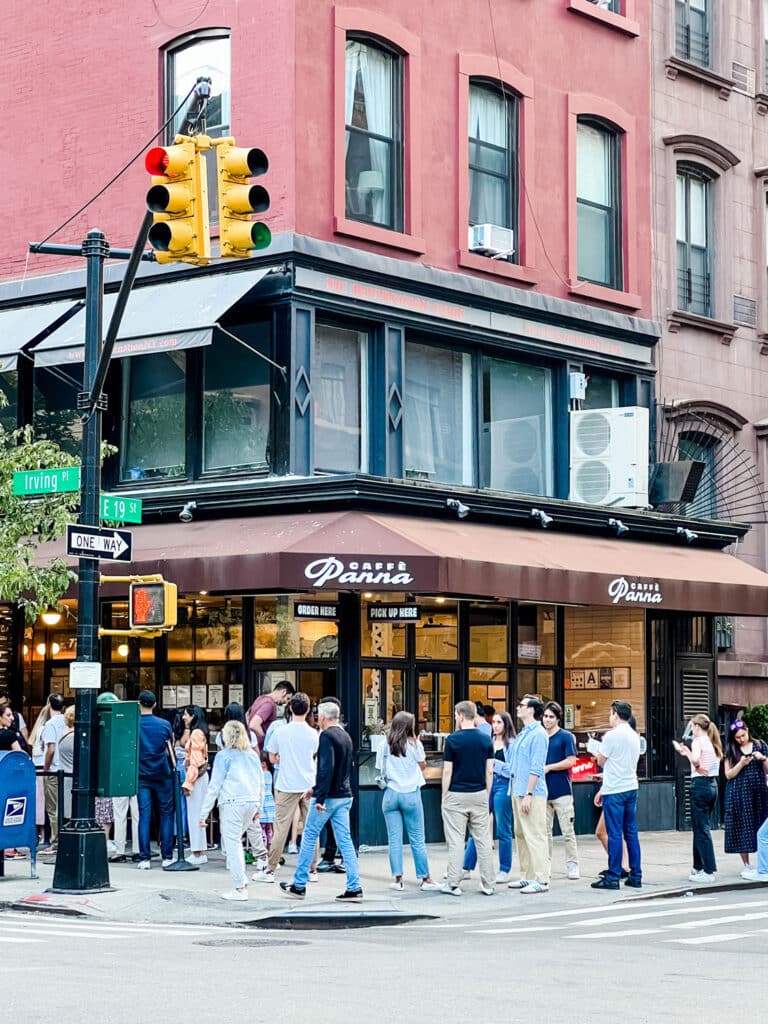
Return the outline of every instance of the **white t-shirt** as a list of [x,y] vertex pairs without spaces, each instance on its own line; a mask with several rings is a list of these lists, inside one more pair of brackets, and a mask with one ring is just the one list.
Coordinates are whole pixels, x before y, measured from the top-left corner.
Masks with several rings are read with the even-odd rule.
[[55,771],[59,770],[60,766],[58,751],[59,742],[62,734],[66,728],[66,722],[63,714],[57,714],[51,716],[42,731],[42,743],[43,751],[46,751],[48,744],[55,743],[55,748],[53,760],[50,766],[50,771]]
[[638,789],[637,764],[640,754],[640,737],[627,722],[622,722],[605,734],[600,745],[599,753],[607,759],[602,769],[603,774],[602,795],[608,795],[622,793]]
[[292,793],[306,792],[314,787],[316,775],[316,764],[315,757],[319,742],[319,734],[305,722],[296,722],[292,721],[283,727],[274,731],[265,747],[267,753],[280,755],[279,770],[275,781],[276,789],[281,792]]
[[425,779],[419,763],[426,760],[424,749],[422,744],[418,739],[415,743],[407,742],[405,756],[395,756],[391,754],[388,743],[381,744],[377,752],[376,766],[385,779],[388,787],[397,792],[404,793],[413,792],[424,785]]

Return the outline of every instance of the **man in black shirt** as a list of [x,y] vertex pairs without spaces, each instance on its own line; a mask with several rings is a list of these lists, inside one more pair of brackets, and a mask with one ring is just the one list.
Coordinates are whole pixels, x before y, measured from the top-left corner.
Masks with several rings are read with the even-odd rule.
[[463,894],[459,884],[461,880],[465,838],[467,827],[475,841],[481,878],[480,891],[486,895],[494,895],[495,873],[490,831],[489,808],[489,793],[492,785],[494,752],[491,738],[476,728],[477,707],[472,701],[461,701],[455,707],[456,729],[445,742],[442,788],[442,814],[445,835],[449,851],[449,861],[446,884],[442,886],[442,892],[458,896]]
[[346,891],[335,898],[340,901],[359,902],[363,899],[357,858],[350,832],[349,816],[352,800],[350,777],[353,754],[353,745],[350,737],[340,724],[340,710],[337,704],[329,701],[320,703],[318,710],[318,723],[321,730],[317,756],[317,773],[294,876],[293,883],[280,883],[282,891],[291,898],[301,899],[305,897],[310,868],[317,840],[325,823],[331,821],[338,846],[342,854],[347,875]]

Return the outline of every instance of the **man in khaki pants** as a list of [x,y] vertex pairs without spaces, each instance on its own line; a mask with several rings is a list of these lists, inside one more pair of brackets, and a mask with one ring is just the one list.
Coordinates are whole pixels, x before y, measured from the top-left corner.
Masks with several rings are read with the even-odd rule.
[[477,851],[481,882],[480,891],[486,895],[494,895],[495,871],[490,832],[489,795],[492,786],[494,752],[491,737],[474,727],[477,714],[476,705],[470,701],[461,701],[455,707],[456,729],[445,742],[442,787],[442,817],[449,854],[447,881],[441,888],[444,893],[460,896],[465,837],[467,828],[474,839]]
[[[318,733],[306,723],[306,716],[310,709],[310,699],[307,694],[299,692],[292,695],[289,701],[292,721],[272,733],[266,752],[273,764],[279,765],[275,786],[275,821],[272,843],[266,870],[257,872],[252,876],[254,881],[274,882],[277,869],[296,809],[299,808],[301,820],[305,821],[315,780],[316,770],[315,758],[319,740]],[[316,867],[319,853],[316,849],[310,869],[310,881],[317,881]]]
[[512,784],[512,800],[518,858],[522,878],[509,883],[509,887],[518,889],[524,894],[548,892],[551,866],[547,825],[547,789],[545,779],[545,765],[548,747],[548,737],[542,725],[543,704],[536,696],[526,694],[518,704],[517,714],[524,727],[515,739],[511,760]]

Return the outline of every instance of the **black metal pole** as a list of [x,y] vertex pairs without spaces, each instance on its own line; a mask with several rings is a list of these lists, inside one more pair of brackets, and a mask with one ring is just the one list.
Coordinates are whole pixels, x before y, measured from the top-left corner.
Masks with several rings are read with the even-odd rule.
[[[92,892],[110,888],[105,834],[95,820],[96,759],[95,722],[97,690],[77,688],[76,695],[73,789],[73,816],[60,835],[52,889],[57,892]],[[102,334],[104,260],[110,252],[104,233],[95,229],[90,231],[82,246],[82,252],[86,259],[86,302],[85,353],[83,389],[86,394],[91,394],[99,362]],[[77,662],[99,662],[98,609],[99,564],[96,559],[79,558],[77,646]],[[99,522],[101,415],[99,407],[94,405],[84,420],[82,441],[80,525],[97,526]]]

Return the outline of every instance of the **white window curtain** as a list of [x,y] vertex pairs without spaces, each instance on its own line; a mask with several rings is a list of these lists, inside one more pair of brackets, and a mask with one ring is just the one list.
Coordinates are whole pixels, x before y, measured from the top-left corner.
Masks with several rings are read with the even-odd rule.
[[[388,140],[393,138],[392,84],[393,60],[391,55],[375,47],[351,40],[347,44],[346,83],[345,105],[347,124],[351,124],[354,111],[354,101],[358,72],[361,78],[364,103],[364,124],[356,126]],[[376,176],[368,179],[373,220],[377,223],[388,223],[391,204],[391,176],[390,172],[391,142],[377,139],[368,139],[370,169]],[[350,142],[347,134],[347,148]]]
[[472,223],[490,223],[503,226],[508,226],[507,197],[508,183],[498,174],[504,174],[507,169],[508,153],[508,127],[507,104],[503,95],[486,88],[470,87],[469,98],[470,173],[470,209]]

